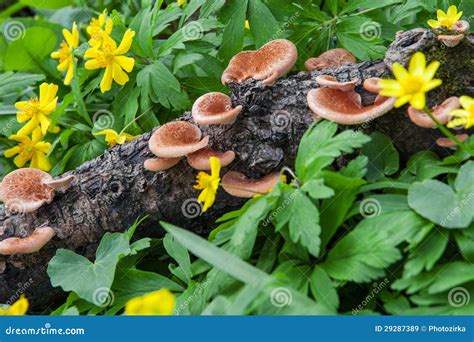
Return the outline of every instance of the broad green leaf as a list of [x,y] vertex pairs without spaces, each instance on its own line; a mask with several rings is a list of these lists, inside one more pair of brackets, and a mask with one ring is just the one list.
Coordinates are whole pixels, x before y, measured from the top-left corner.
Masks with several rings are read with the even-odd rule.
[[368,165],[368,171],[366,177],[369,181],[373,182],[394,174],[398,171],[399,165],[399,156],[397,151],[388,137],[381,133],[375,132],[370,135],[371,141],[362,147],[361,152],[363,155],[367,156],[369,160]]
[[455,232],[455,236],[456,242],[465,260],[470,261],[468,262],[474,263],[474,224],[471,224],[469,228],[465,229]]
[[6,72],[0,75],[0,97],[8,97],[17,95],[17,97],[24,91],[29,87],[31,87],[38,82],[45,79],[45,75],[35,74],[28,74],[20,73]]
[[228,61],[236,54],[242,50],[243,46],[243,42],[247,9],[248,4],[248,0],[231,0],[226,2],[226,11],[232,14],[227,18],[230,18],[226,24],[222,37],[222,43],[219,52],[219,57],[225,61]]
[[100,295],[109,291],[112,285],[114,278],[116,266],[120,259],[130,253],[130,249],[128,240],[125,234],[117,233],[106,233],[102,239],[96,252],[96,258],[93,263],[83,256],[69,250],[59,249],[49,263],[47,272],[51,280],[51,284],[56,287],[59,286],[65,291],[74,291],[82,298],[98,306],[102,305],[107,299]]
[[334,284],[324,269],[316,265],[311,275],[310,281],[310,285],[311,291],[313,295],[319,303],[323,303],[327,306],[336,309],[339,307],[339,298]]
[[451,289],[455,287],[474,280],[474,265],[470,263],[466,262],[459,261],[455,261],[445,266],[434,275],[433,281],[429,287],[427,291],[431,294],[437,293]]
[[20,0],[20,3],[24,4],[31,7],[49,9],[58,9],[64,7],[69,6],[74,4],[73,0],[46,0],[48,1],[42,0]]
[[169,265],[170,271],[182,280],[189,283],[192,277],[191,265],[190,258],[188,252],[181,244],[177,243],[173,237],[168,233],[163,240],[164,246],[170,257],[177,261],[179,268],[171,264]]
[[341,14],[345,13],[349,13],[358,10],[362,10],[369,11],[388,6],[402,2],[402,0],[352,0],[347,3],[347,5],[342,9]]
[[265,4],[260,0],[251,0],[248,7],[249,19],[250,27],[251,31],[255,38],[256,46],[258,48],[270,41],[281,37],[283,31],[271,12]]
[[340,45],[350,51],[356,57],[361,60],[372,60],[380,58],[384,56],[386,49],[382,44],[383,40],[379,38],[371,36],[364,39],[362,35],[348,34],[341,32],[337,32],[336,35]]
[[435,180],[424,180],[426,181],[415,183],[409,187],[408,200],[410,207],[422,216],[446,228],[465,228],[471,223],[473,215],[470,205],[466,207],[465,202],[463,205],[463,199],[448,185]]

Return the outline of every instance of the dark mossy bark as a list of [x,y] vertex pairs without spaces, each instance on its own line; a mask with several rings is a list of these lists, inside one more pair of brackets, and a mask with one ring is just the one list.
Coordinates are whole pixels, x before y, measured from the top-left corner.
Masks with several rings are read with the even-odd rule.
[[[161,236],[158,220],[167,221],[205,235],[215,224],[215,220],[224,213],[239,208],[244,201],[219,191],[215,205],[206,213],[200,215],[200,209],[195,200],[199,192],[192,187],[196,173],[182,160],[176,167],[164,172],[146,172],[143,167],[144,160],[152,156],[147,146],[150,132],[131,142],[111,149],[102,155],[71,172],[78,179],[67,192],[56,196],[53,202],[30,214],[8,216],[3,207],[0,208],[0,239],[29,236],[35,227],[50,225],[56,232],[56,237],[38,253],[0,257],[0,302],[10,302],[20,291],[24,291],[35,307],[44,309],[62,296],[60,289],[52,289],[46,272],[47,264],[58,248],[68,248],[93,260],[97,245],[105,232],[123,231],[142,215],[150,216],[138,230],[138,235]],[[390,77],[389,65],[396,61],[405,64],[412,52],[420,50],[426,52],[430,60],[436,58],[444,62],[439,74],[446,78],[444,85],[430,94],[429,103],[434,105],[453,95],[473,94],[473,36],[454,49],[442,48],[431,32],[424,30],[413,30],[398,35],[396,40],[387,53],[385,61],[366,62],[318,72],[300,72],[279,80],[272,86],[263,88],[259,82],[250,80],[242,84],[230,84],[233,105],[242,105],[244,109],[234,124],[202,127],[203,133],[210,136],[210,144],[214,149],[236,151],[237,159],[222,172],[233,169],[252,177],[260,177],[288,166],[292,168],[300,139],[313,120],[306,102],[307,93],[318,86],[314,79],[319,74],[334,75],[342,82],[356,78],[362,81],[370,77]],[[404,159],[421,150],[432,149],[441,154],[447,154],[451,150],[438,147],[434,142],[442,135],[436,130],[419,128],[410,121],[402,108],[373,121],[349,128],[369,133],[378,130],[390,136]],[[367,93],[360,85],[355,89],[361,93],[365,105],[374,101],[374,94]],[[190,113],[185,113],[182,119],[192,121]]]

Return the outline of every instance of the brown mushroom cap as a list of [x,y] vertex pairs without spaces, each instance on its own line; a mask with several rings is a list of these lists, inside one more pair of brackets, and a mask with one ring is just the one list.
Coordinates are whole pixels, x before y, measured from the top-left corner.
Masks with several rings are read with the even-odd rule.
[[458,45],[464,38],[464,34],[459,34],[457,35],[441,35],[437,36],[437,39],[442,42],[445,46],[450,47],[454,47]]
[[76,178],[74,175],[69,175],[59,179],[47,180],[44,181],[44,185],[45,184],[57,191],[64,191],[69,188],[71,184]]
[[0,200],[5,203],[7,210],[17,213],[33,212],[46,203],[50,203],[54,196],[54,189],[45,183],[54,179],[47,173],[37,169],[29,168],[23,168],[14,171],[5,176],[0,186]]
[[[437,144],[438,145],[442,147],[457,147],[457,144],[449,138],[445,137],[440,137],[442,138],[438,138],[436,142]],[[467,134],[459,134],[461,135],[456,135],[456,138],[461,142],[465,142],[469,137],[469,135]]]
[[[450,120],[449,113],[454,110],[460,108],[459,98],[454,96],[447,99],[441,104],[431,109],[433,115],[442,125],[446,125]],[[409,119],[417,125],[424,128],[437,128],[436,123],[422,110],[418,110],[409,105],[408,111]]]
[[144,164],[144,168],[149,171],[154,171],[154,172],[167,170],[168,169],[176,165],[181,159],[182,158],[161,158],[157,157],[159,158],[152,158],[145,160]]
[[188,164],[193,168],[197,170],[211,170],[209,159],[212,157],[217,157],[220,161],[221,167],[227,166],[232,163],[235,158],[235,152],[231,151],[222,152],[213,150],[209,148],[205,148],[188,155],[187,158]]
[[207,146],[209,141],[209,136],[202,138],[202,131],[195,125],[185,121],[175,121],[164,124],[154,132],[149,141],[149,147],[152,153],[159,157],[168,158],[175,158],[187,155]]
[[317,70],[321,70],[332,67],[339,67],[345,64],[352,64],[356,63],[356,59],[348,50],[341,48],[335,48],[327,51],[317,57],[308,59],[305,63],[305,66],[308,71]]
[[327,88],[312,89],[307,96],[308,105],[313,113],[323,118],[340,124],[349,125],[353,125],[363,123],[374,119],[383,115],[392,109],[396,99],[378,96],[373,104],[368,106],[362,106],[360,100],[360,95],[354,92],[344,92],[340,90]]
[[242,110],[242,106],[240,105],[232,109],[232,103],[230,97],[224,94],[217,92],[211,92],[200,97],[196,100],[192,108],[192,115],[195,123],[199,125],[222,124],[232,124],[236,119],[238,115]]
[[378,85],[378,82],[382,80],[381,78],[374,77],[364,80],[363,84],[363,88],[367,91],[369,92],[378,94],[379,92],[379,91],[383,88]]
[[240,172],[230,171],[223,176],[221,184],[223,189],[228,193],[236,197],[249,198],[253,197],[257,194],[265,194],[275,186],[278,182],[280,177],[280,173],[273,173],[266,176],[260,179],[250,179]]
[[37,252],[49,242],[53,238],[55,234],[54,230],[50,227],[43,227],[39,228],[36,228],[31,235],[24,238],[8,238],[0,242],[0,255],[28,254]]
[[452,29],[457,32],[462,33],[467,33],[470,29],[470,25],[468,21],[462,20],[460,20],[453,24]]
[[290,71],[296,62],[297,58],[297,50],[295,45],[290,41],[283,39],[278,39],[269,42],[256,51],[245,51],[238,54],[233,57],[224,72],[221,79],[223,84],[227,84],[231,82],[235,82],[240,83],[249,78],[253,78],[257,80],[261,80],[264,85],[271,85],[280,77]]
[[358,79],[354,79],[350,81],[346,82],[339,82],[335,77],[328,75],[320,75],[315,78],[317,83],[323,86],[333,89],[338,89],[345,92],[354,90],[355,87],[358,81]]

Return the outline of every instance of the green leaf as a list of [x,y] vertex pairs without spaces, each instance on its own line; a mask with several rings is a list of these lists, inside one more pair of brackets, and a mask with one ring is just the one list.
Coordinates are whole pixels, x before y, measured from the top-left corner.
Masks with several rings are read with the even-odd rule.
[[408,200],[410,207],[422,216],[443,227],[448,228],[465,228],[472,222],[473,214],[470,205],[466,207],[463,199],[448,185],[435,180],[425,180],[425,181],[412,184],[409,189]]
[[260,0],[253,0],[249,2],[248,12],[249,14],[249,22],[251,31],[255,37],[256,47],[258,48],[271,40],[275,39],[280,38],[282,31],[280,26],[267,6]]
[[408,261],[405,263],[403,277],[406,278],[416,275],[424,270],[430,271],[442,255],[446,249],[449,239],[448,233],[439,231],[434,231],[420,244],[410,256]]
[[179,82],[166,66],[160,60],[155,60],[153,63],[147,66],[140,71],[137,76],[137,84],[141,89],[142,96],[146,97],[150,97],[153,102],[162,104],[165,108],[184,109],[188,107],[189,101],[187,94],[181,91],[181,87]]
[[102,239],[96,252],[96,259],[93,263],[83,256],[68,250],[62,249],[57,250],[56,254],[49,263],[47,272],[51,280],[51,284],[56,287],[59,286],[66,292],[73,291],[86,300],[99,306],[103,304],[106,299],[100,296],[102,291],[109,291],[112,285],[114,279],[115,269],[119,260],[130,253],[130,249],[128,240],[125,234],[117,233],[106,233]]
[[307,193],[308,195],[314,199],[321,199],[333,197],[335,193],[333,189],[324,185],[324,179],[315,179],[307,182],[302,185],[301,189],[302,191]]
[[46,0],[48,1],[40,0],[20,0],[20,3],[24,4],[31,7],[49,9],[57,9],[68,6],[72,5],[75,3],[71,0]]
[[310,285],[311,291],[313,295],[319,303],[323,303],[327,306],[336,309],[339,307],[339,298],[334,284],[324,269],[316,265],[311,275],[310,281]]
[[455,261],[445,266],[434,275],[434,280],[431,284],[428,289],[428,293],[433,294],[448,290],[460,285],[474,280],[474,265],[470,263],[466,262],[459,261]]
[[44,75],[17,73],[10,72],[6,72],[0,75],[0,97],[8,97],[17,95],[17,97],[26,89],[33,86],[36,83],[45,79]]
[[455,232],[455,236],[456,242],[465,260],[474,263],[474,224],[471,224],[469,228],[459,231]]
[[338,40],[342,47],[346,48],[360,60],[372,60],[380,58],[384,56],[386,49],[382,44],[383,40],[377,37],[369,36],[369,38],[365,38],[360,35],[348,34],[341,32],[337,32],[336,35]]
[[33,70],[44,72],[43,68],[46,68],[45,58],[49,58],[49,54],[54,50],[57,44],[57,35],[49,28],[37,26],[28,28],[25,30],[23,25],[22,38],[12,41],[7,48],[4,59],[4,70],[30,71]]
[[170,257],[174,258],[178,263],[179,267],[176,267],[170,263],[169,267],[170,271],[182,280],[188,283],[191,281],[192,275],[190,258],[188,252],[181,244],[177,243],[175,239],[168,233],[163,240],[164,246]]
[[226,23],[222,38],[222,43],[218,53],[221,59],[228,61],[236,54],[242,50],[245,27],[245,23],[248,3],[248,0],[231,0],[226,2],[226,11],[232,14],[227,18],[231,18]]
[[347,13],[362,9],[366,10],[374,10],[380,8],[385,7],[402,2],[402,0],[352,0],[347,3],[347,5],[342,9],[341,14]]
[[366,176],[369,181],[373,182],[394,174],[399,170],[399,156],[390,139],[385,135],[379,132],[375,132],[370,135],[371,141],[363,146],[361,150],[362,154],[368,157],[369,160],[368,165],[368,171]]

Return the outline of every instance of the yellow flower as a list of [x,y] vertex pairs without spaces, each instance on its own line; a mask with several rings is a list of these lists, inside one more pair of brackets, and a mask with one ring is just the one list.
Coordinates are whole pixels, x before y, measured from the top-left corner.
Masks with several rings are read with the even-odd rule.
[[246,20],[245,23],[245,29],[249,29],[248,30],[250,29],[250,25],[248,20]]
[[125,314],[130,315],[172,315],[173,313],[176,302],[176,299],[173,293],[166,289],[160,289],[160,290],[152,292],[136,298],[134,298],[128,301],[125,307]]
[[111,129],[106,129],[99,132],[93,133],[95,135],[105,135],[105,140],[109,145],[110,146],[120,145],[132,140],[138,137],[124,132],[117,133],[115,130]]
[[31,161],[30,167],[46,171],[51,170],[51,165],[46,156],[52,146],[49,142],[41,141],[43,136],[39,127],[33,131],[31,138],[27,136],[18,134],[10,136],[9,139],[18,142],[18,145],[5,151],[4,155],[7,159],[15,156],[14,163],[18,168],[22,168],[28,161]]
[[196,179],[197,184],[193,187],[198,190],[202,190],[198,198],[198,203],[204,203],[202,211],[205,212],[212,206],[215,201],[217,191],[219,186],[220,180],[220,171],[221,167],[219,159],[215,157],[211,157],[209,160],[211,168],[211,175],[204,172],[199,172]]
[[17,114],[17,120],[21,123],[28,122],[25,126],[18,131],[17,135],[27,135],[33,131],[36,127],[40,126],[42,134],[45,135],[52,121],[48,117],[56,108],[58,97],[56,96],[58,89],[58,85],[43,83],[40,86],[40,94],[39,98],[33,98],[27,101],[20,101],[15,104],[16,109],[21,110]]
[[382,89],[379,95],[391,97],[397,97],[395,107],[400,107],[409,102],[411,106],[419,110],[425,109],[426,101],[426,93],[442,84],[441,79],[432,79],[440,65],[438,61],[433,62],[426,66],[426,58],[423,53],[417,52],[411,58],[408,71],[398,63],[394,63],[392,72],[397,80],[381,80],[378,84]]
[[[88,44],[94,47],[99,47],[107,37],[111,34],[113,27],[113,20],[107,17],[107,10],[104,10],[99,16],[98,18],[93,18],[90,23],[86,30],[90,37]],[[103,29],[105,24],[105,30]]]
[[131,46],[135,32],[128,29],[124,35],[122,41],[118,47],[113,39],[107,36],[104,37],[104,41],[100,47],[94,47],[87,50],[84,57],[90,60],[85,63],[85,68],[91,70],[105,68],[105,73],[100,84],[100,88],[102,93],[110,90],[114,79],[118,85],[125,85],[129,80],[129,78],[126,72],[132,72],[134,65],[134,59],[123,55],[128,52]]
[[69,85],[74,75],[74,66],[75,60],[73,54],[73,49],[78,47],[79,43],[79,32],[76,24],[74,21],[71,33],[68,29],[63,29],[63,35],[65,39],[60,43],[60,49],[52,53],[51,57],[55,59],[59,59],[59,64],[56,69],[61,72],[68,70],[67,71],[64,82],[65,85]]
[[460,96],[460,102],[463,108],[464,109],[453,110],[449,115],[456,118],[447,124],[447,127],[452,128],[463,126],[468,129],[474,126],[474,99],[468,96]]
[[178,6],[182,6],[184,2],[184,0],[178,0],[177,2]]
[[0,307],[0,316],[16,316],[25,315],[28,309],[29,305],[28,299],[23,295],[17,301],[10,306],[3,308]]
[[445,27],[449,30],[451,30],[453,25],[462,17],[463,12],[458,12],[457,8],[454,4],[448,8],[448,9],[447,13],[439,9],[437,11],[437,20],[428,20],[428,25],[433,28],[438,28]]

